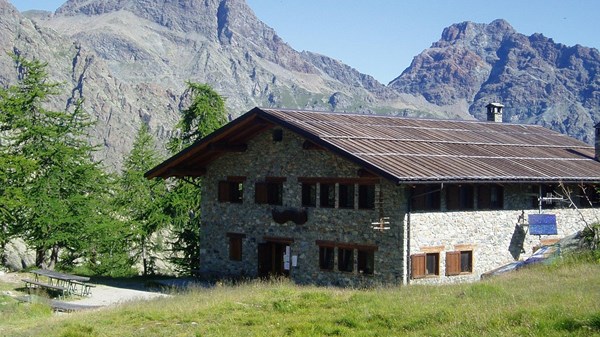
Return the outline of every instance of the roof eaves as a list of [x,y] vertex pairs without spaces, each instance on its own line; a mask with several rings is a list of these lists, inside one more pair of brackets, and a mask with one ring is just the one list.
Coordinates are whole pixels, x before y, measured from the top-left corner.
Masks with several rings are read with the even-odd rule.
[[153,168],[147,171],[144,175],[145,178],[150,179],[158,177],[164,177],[171,167],[177,164],[189,155],[200,150],[204,146],[219,138],[223,134],[242,123],[250,119],[254,118],[257,112],[258,108],[254,108],[243,115],[230,122],[214,132],[199,140],[167,159]]

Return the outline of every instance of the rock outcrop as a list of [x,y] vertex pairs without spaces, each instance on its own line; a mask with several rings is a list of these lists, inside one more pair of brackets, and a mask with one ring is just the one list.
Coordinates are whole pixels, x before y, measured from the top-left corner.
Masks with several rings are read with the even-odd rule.
[[464,103],[469,107],[469,111],[476,119],[485,119],[484,106],[493,101],[501,101],[505,106],[505,121],[535,124],[540,124],[591,143],[593,139],[594,123],[600,121],[600,54],[597,49],[583,47],[578,45],[571,47],[556,43],[551,39],[539,34],[528,36],[517,33],[505,20],[496,20],[489,24],[478,24],[467,22],[453,25],[445,29],[441,39],[414,59],[411,66],[388,85],[400,92],[421,95],[428,101],[440,106]]

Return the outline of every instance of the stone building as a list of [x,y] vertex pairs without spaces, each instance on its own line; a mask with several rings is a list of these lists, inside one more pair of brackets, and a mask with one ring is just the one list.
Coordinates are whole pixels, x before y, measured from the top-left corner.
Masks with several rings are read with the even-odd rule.
[[[202,215],[203,223],[200,270],[207,275],[227,277],[260,277],[270,275],[283,275],[297,282],[330,285],[352,285],[459,282],[479,279],[481,274],[506,263],[530,256],[536,248],[583,229],[582,215],[591,219],[594,215],[582,192],[594,197],[592,185],[600,181],[600,162],[594,159],[594,147],[539,126],[501,123],[501,104],[489,104],[490,122],[402,118],[387,116],[255,108],[149,171],[147,177],[202,177]],[[560,199],[569,196],[579,209]]]

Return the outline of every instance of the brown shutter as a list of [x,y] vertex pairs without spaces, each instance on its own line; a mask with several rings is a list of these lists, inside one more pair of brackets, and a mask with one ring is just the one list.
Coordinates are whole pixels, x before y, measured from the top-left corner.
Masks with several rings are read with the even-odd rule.
[[255,203],[260,204],[264,204],[268,203],[268,183],[258,182],[256,183],[255,184]]
[[447,252],[446,255],[446,276],[448,276],[459,275],[461,271],[461,254],[458,250],[453,252]]
[[218,200],[221,202],[226,202],[230,201],[230,193],[229,182],[225,181],[219,181],[218,192]]
[[413,279],[417,278],[421,278],[425,276],[426,268],[426,255],[424,254],[416,254],[411,256],[411,276]]

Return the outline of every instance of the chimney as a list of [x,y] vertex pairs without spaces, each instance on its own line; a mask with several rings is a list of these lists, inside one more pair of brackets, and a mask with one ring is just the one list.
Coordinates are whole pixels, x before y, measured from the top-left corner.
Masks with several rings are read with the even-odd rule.
[[502,109],[505,106],[499,103],[491,103],[486,106],[487,110],[487,121],[499,123],[502,123],[503,112]]
[[599,123],[595,125],[595,159],[598,161],[600,161],[600,123]]

